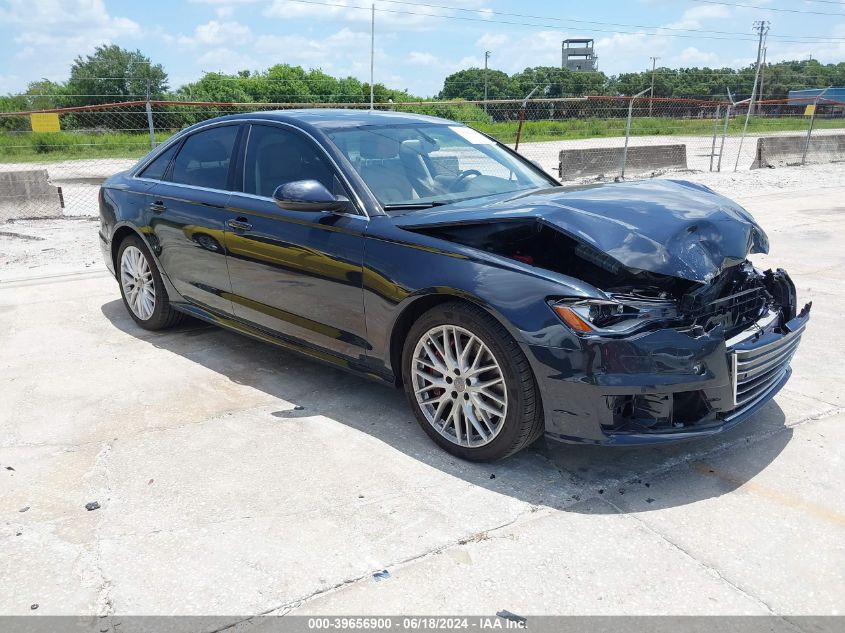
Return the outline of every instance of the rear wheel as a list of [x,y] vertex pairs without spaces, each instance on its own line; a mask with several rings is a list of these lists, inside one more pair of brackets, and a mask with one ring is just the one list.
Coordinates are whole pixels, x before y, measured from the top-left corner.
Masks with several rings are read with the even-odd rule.
[[405,343],[403,353],[404,388],[419,423],[435,442],[454,455],[473,461],[492,461],[514,453],[528,446],[542,435],[544,424],[537,387],[526,357],[518,345],[499,322],[477,306],[456,302],[435,307],[421,316],[412,326]]
[[183,315],[171,307],[161,276],[146,246],[138,236],[127,236],[121,243],[117,255],[117,264],[118,278],[125,307],[135,322],[142,327],[149,330],[157,330],[171,327],[182,320]]

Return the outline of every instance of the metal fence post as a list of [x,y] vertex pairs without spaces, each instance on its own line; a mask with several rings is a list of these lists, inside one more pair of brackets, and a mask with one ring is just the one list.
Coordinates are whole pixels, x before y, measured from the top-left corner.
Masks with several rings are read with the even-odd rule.
[[808,125],[807,135],[802,156],[801,165],[805,165],[813,128],[815,116],[819,101],[822,97],[832,86],[829,86],[819,93],[814,100],[813,106]]
[[150,98],[150,83],[147,79],[146,99],[145,110],[146,110],[147,120],[150,138],[151,149],[155,149],[156,145],[155,131]]
[[625,170],[627,159],[627,154],[632,118],[632,113],[634,101],[637,98],[650,91],[649,87],[630,98],[626,127],[625,137],[625,141],[622,155],[620,173],[620,179],[624,179]]
[[[537,90],[539,86],[535,86],[522,102],[521,108],[519,114],[518,126],[516,135],[514,151],[518,151],[521,134],[526,113],[527,104],[529,100]],[[486,100],[485,105],[486,107]]]
[[726,111],[720,147],[720,151],[719,156],[717,163],[717,172],[721,172],[721,166],[722,158],[724,151],[725,142],[730,116],[732,105],[728,104],[726,107]]
[[721,106],[722,105],[718,104],[714,116],[714,124],[712,141],[711,145],[711,149],[709,171],[713,172],[713,163],[715,152],[716,140],[718,129],[718,125],[720,120]]

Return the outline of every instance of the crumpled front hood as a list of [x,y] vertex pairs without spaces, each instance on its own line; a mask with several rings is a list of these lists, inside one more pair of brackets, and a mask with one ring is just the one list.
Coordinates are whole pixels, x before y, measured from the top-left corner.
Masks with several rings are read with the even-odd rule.
[[407,214],[393,219],[397,225],[407,228],[498,220],[535,218],[608,255],[626,267],[706,283],[724,269],[745,260],[750,253],[768,253],[768,238],[749,213],[737,204],[702,185],[685,180],[652,180],[568,188],[554,188],[515,197],[476,199]]

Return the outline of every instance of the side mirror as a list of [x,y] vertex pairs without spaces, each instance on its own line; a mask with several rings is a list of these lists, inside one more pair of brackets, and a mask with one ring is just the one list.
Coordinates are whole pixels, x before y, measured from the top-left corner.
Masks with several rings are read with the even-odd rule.
[[349,200],[343,196],[334,196],[321,182],[314,180],[302,180],[286,183],[277,187],[273,193],[273,198],[276,204],[282,209],[302,211],[343,211],[348,208]]

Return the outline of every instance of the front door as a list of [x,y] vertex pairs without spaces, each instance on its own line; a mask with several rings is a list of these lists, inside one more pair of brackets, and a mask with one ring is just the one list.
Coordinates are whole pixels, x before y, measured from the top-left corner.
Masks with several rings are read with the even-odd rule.
[[227,216],[226,244],[235,315],[311,349],[316,348],[353,360],[363,356],[367,345],[363,306],[362,273],[366,216],[325,212],[283,210],[272,199],[272,192],[283,183],[306,179],[318,180],[335,192],[346,195],[328,158],[314,142],[293,129],[269,124],[253,124],[249,132],[243,162],[242,192],[231,194]]
[[227,214],[225,210],[229,197],[229,170],[239,126],[230,124],[201,130],[185,138],[165,176],[147,192],[150,222],[163,269],[179,293],[190,303],[222,314],[232,314],[233,310],[229,296],[231,289],[224,246]]

